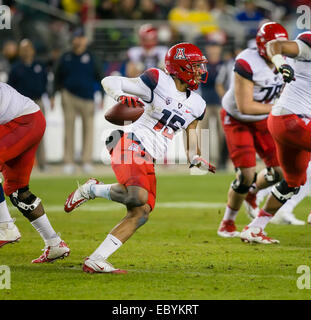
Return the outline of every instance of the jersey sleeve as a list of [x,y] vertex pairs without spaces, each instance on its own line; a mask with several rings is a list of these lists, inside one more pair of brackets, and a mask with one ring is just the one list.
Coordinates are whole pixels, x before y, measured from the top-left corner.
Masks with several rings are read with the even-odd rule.
[[307,60],[311,60],[311,32],[305,32],[303,33],[298,35],[295,41],[296,41],[297,44],[299,48],[299,54],[297,57],[298,59]]
[[205,106],[203,111],[199,117],[197,117],[197,120],[203,120],[206,110],[206,106]]
[[234,72],[238,73],[238,74],[244,78],[249,79],[247,80],[253,81],[253,71],[250,65],[245,59],[240,58],[235,61],[234,70]]
[[159,79],[159,70],[155,68],[151,68],[151,69],[146,70],[140,77],[144,84],[149,87],[152,91],[157,87]]
[[205,114],[206,110],[206,103],[204,99],[199,95],[192,92],[192,95],[194,95],[193,106],[194,106],[193,110],[193,114],[196,120],[202,120]]
[[151,102],[154,94],[143,81],[140,77],[136,78],[131,78],[116,76],[109,76],[102,79],[101,83],[106,93],[117,101],[120,96],[125,95],[129,95],[136,96],[148,103],[151,98]]

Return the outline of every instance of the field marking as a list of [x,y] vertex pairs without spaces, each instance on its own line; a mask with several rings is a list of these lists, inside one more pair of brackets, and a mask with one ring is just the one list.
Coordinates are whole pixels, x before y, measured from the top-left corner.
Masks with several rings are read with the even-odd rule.
[[[156,204],[155,209],[160,208],[173,209],[177,208],[178,209],[186,208],[184,209],[208,209],[223,208],[227,205],[225,203],[221,203],[213,202],[209,203],[205,202],[160,202]],[[124,207],[123,205],[115,203],[104,203],[100,204],[87,204],[77,210],[80,210],[94,212],[110,211],[123,209]],[[44,205],[44,207],[47,212],[52,211],[57,212],[64,211],[64,207],[61,205]],[[12,205],[8,205],[10,210],[14,208]]]
[[[224,276],[235,277],[260,278],[258,279],[265,278],[276,278],[292,280],[297,280],[296,276],[285,275],[277,274],[268,274],[264,275],[254,274],[238,273],[234,273],[214,272],[208,273],[197,271],[192,271],[178,270],[180,271],[172,270],[165,271],[160,270],[140,269],[132,269],[124,268],[130,273],[139,273],[162,274],[172,274],[181,273],[184,275],[204,276],[207,277]],[[82,267],[72,266],[70,268],[63,266],[65,267],[61,267],[65,269],[77,270],[82,271]]]

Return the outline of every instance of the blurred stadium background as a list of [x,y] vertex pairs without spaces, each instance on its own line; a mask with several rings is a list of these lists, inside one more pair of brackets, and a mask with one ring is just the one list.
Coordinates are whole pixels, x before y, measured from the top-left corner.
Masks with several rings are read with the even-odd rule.
[[[148,22],[157,29],[158,41],[157,45],[168,46],[183,41],[193,42],[203,50],[211,61],[209,88],[201,88],[203,96],[215,96],[215,101],[211,101],[212,105],[220,105],[220,92],[216,89],[215,80],[222,65],[228,64],[238,50],[255,45],[254,38],[259,25],[268,20],[280,22],[286,27],[291,38],[300,32],[296,25],[297,17],[297,7],[301,5],[311,6],[310,0],[275,0],[271,1],[261,0],[255,1],[249,0],[92,0],[9,0],[0,2],[10,7],[11,15],[11,29],[2,29],[0,40],[1,51],[0,66],[0,80],[6,82],[13,64],[19,59],[17,47],[21,40],[26,38],[32,41],[36,51],[36,58],[44,63],[48,69],[48,80],[47,93],[43,99],[47,123],[47,130],[44,138],[47,162],[51,164],[63,164],[63,147],[64,125],[60,94],[56,95],[54,109],[50,108],[49,97],[53,87],[53,75],[55,63],[64,52],[70,49],[73,31],[82,26],[89,43],[89,49],[96,54],[100,61],[102,75],[107,76],[112,74],[129,75],[128,64],[128,51],[131,47],[140,45],[139,28]],[[103,93],[97,83],[93,88],[99,90],[95,93],[94,146],[92,157],[94,164],[104,161],[108,164],[109,158],[104,146],[104,141],[113,126],[104,120],[104,114],[113,102],[109,97],[103,96],[103,108],[101,101]],[[222,169],[231,169],[225,150],[221,149],[217,155],[221,138],[217,132],[217,120],[210,123],[211,137],[210,153],[213,161]],[[79,159],[82,147],[82,123],[78,116],[76,121],[75,150],[75,158]],[[175,147],[168,155],[168,160],[174,160],[176,156],[175,150],[181,150]],[[220,81],[225,90],[228,79],[223,76]],[[183,144],[181,135],[174,144]],[[214,46],[221,48],[217,51],[207,49]],[[182,150],[179,158],[186,158]]]

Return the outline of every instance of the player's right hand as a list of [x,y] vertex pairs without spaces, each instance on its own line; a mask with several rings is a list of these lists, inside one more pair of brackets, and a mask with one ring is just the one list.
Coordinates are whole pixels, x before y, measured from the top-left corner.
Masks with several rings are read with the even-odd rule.
[[207,171],[211,171],[209,172],[215,173],[216,171],[216,167],[213,165],[209,163],[203,158],[197,155],[195,155],[192,160],[190,165],[189,168],[196,166],[202,170]]
[[123,95],[119,97],[118,102],[122,102],[120,103],[125,104],[129,107],[141,107],[145,105],[140,100],[138,97],[128,96]]
[[287,64],[284,64],[279,67],[279,72],[282,74],[284,82],[288,83],[296,80],[294,74],[294,70],[291,66]]

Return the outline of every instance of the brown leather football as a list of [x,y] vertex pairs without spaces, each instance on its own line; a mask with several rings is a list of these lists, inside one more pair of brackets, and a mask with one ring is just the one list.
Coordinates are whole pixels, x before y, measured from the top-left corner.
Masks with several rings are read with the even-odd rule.
[[108,110],[105,114],[105,119],[111,123],[117,125],[121,125],[121,126],[135,122],[144,112],[144,108],[139,106],[137,107],[129,107],[125,104],[118,102]]

